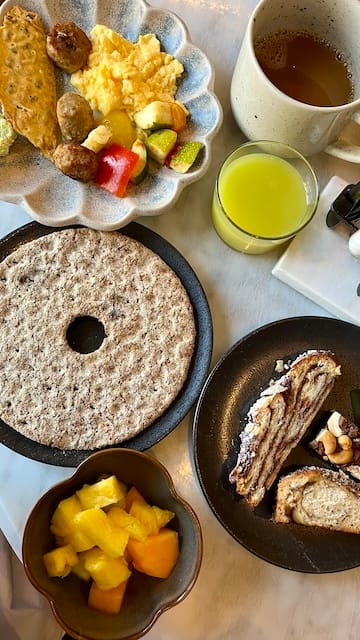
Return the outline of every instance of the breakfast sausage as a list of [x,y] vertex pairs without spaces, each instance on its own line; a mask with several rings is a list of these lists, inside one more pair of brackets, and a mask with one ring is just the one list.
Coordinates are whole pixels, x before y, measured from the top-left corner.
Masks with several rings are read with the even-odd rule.
[[54,154],[53,159],[56,166],[61,172],[76,180],[83,182],[88,182],[94,179],[96,175],[98,163],[98,157],[93,151],[76,143],[61,143],[56,147]]
[[92,110],[87,100],[78,94],[71,92],[65,92],[57,102],[57,115],[58,121],[64,140],[70,142],[81,142],[86,138],[88,134],[94,127],[94,119]]
[[80,69],[86,65],[88,57],[92,47],[91,42],[83,30],[71,21],[62,23],[56,23],[47,35],[46,43],[46,47],[48,55],[58,67],[67,72],[72,73]]

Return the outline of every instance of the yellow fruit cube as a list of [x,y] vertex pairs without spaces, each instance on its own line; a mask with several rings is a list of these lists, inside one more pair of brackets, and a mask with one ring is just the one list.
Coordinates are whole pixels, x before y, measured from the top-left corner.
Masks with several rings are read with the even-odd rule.
[[75,524],[73,524],[74,529],[68,534],[64,536],[64,543],[69,544],[73,547],[76,552],[81,552],[92,548],[94,545],[93,541],[79,529],[77,529]]
[[105,590],[113,588],[117,586],[128,579],[131,574],[126,561],[124,557],[112,558],[110,557],[99,548],[95,547],[92,549],[84,552],[84,566],[100,589]]
[[84,563],[85,559],[85,557],[84,553],[79,553],[78,556],[78,563],[72,567],[71,572],[72,573],[74,574],[82,580],[87,582],[91,579],[91,575],[85,567]]
[[99,508],[92,508],[81,511],[74,516],[74,525],[87,537],[93,542],[93,546],[98,546],[108,555],[114,558],[123,555],[129,538],[129,534],[125,530],[118,528],[103,510]]
[[71,545],[66,545],[61,547],[56,548],[49,552],[43,555],[43,560],[47,572],[50,577],[64,577],[68,575],[73,567],[78,563],[78,557]]
[[139,520],[142,524],[146,531],[147,535],[153,535],[158,533],[159,529],[155,513],[150,505],[145,502],[141,502],[135,499],[131,506],[129,513],[135,518]]
[[130,514],[129,514],[123,509],[117,506],[112,506],[107,513],[108,517],[112,520],[117,527],[122,528],[128,533],[130,538],[133,538],[142,541],[146,540],[147,534],[146,529],[142,523],[136,518]]
[[121,506],[124,506],[127,489],[126,490],[126,485],[118,480],[114,474],[112,476],[102,479],[95,483],[90,485],[85,484],[81,489],[76,492],[77,498],[79,499],[82,509],[88,509],[96,507],[105,507],[111,504],[117,503]]
[[171,521],[175,514],[171,511],[169,510],[163,509],[157,506],[152,506],[152,509],[155,515],[156,520],[158,528],[160,529],[164,527]]
[[72,531],[72,522],[73,516],[80,512],[82,508],[79,500],[75,494],[60,501],[52,517],[50,527],[51,532],[56,536],[63,537]]

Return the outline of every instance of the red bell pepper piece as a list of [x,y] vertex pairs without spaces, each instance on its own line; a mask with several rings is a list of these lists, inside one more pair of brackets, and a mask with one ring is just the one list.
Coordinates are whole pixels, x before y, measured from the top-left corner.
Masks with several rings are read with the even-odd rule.
[[94,181],[100,186],[118,197],[123,197],[128,183],[138,159],[138,154],[126,148],[114,143],[100,152],[97,173]]

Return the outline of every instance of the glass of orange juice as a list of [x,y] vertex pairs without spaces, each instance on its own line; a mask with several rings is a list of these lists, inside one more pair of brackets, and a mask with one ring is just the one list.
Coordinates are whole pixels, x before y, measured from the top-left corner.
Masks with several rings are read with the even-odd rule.
[[271,141],[246,142],[230,154],[223,163],[219,172],[214,192],[212,210],[212,219],[216,231],[223,241],[236,250],[247,253],[257,254],[264,253],[289,240],[309,223],[315,212],[318,201],[319,193],[316,176],[310,164],[300,153],[285,144]]

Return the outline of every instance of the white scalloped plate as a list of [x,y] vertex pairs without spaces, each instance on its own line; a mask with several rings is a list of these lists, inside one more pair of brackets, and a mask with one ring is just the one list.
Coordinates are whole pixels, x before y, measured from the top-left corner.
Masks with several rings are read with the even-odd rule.
[[[116,198],[94,184],[84,184],[71,179],[61,173],[23,138],[19,136],[12,147],[8,156],[0,159],[0,199],[23,207],[32,218],[47,226],[63,226],[79,224],[101,230],[113,230],[123,227],[138,216],[152,216],[164,213],[173,206],[184,187],[200,179],[206,172],[210,163],[211,141],[222,124],[222,108],[213,92],[214,80],[213,68],[207,57],[192,42],[184,23],[172,13],[150,7],[146,0],[52,0],[24,0],[21,5],[40,14],[46,30],[55,22],[73,20],[88,34],[95,23],[105,24],[131,41],[136,41],[139,35],[150,32],[155,33],[164,49],[183,63],[185,71],[180,83],[176,97],[185,104],[190,113],[188,125],[181,135],[182,140],[193,139],[201,141],[204,145],[193,168],[187,174],[179,174],[168,168],[151,165],[148,177],[139,186],[129,185],[126,197]],[[0,11],[1,24],[4,15],[13,5],[18,4],[17,0],[6,0]],[[59,95],[67,88],[63,74],[58,74]]]

